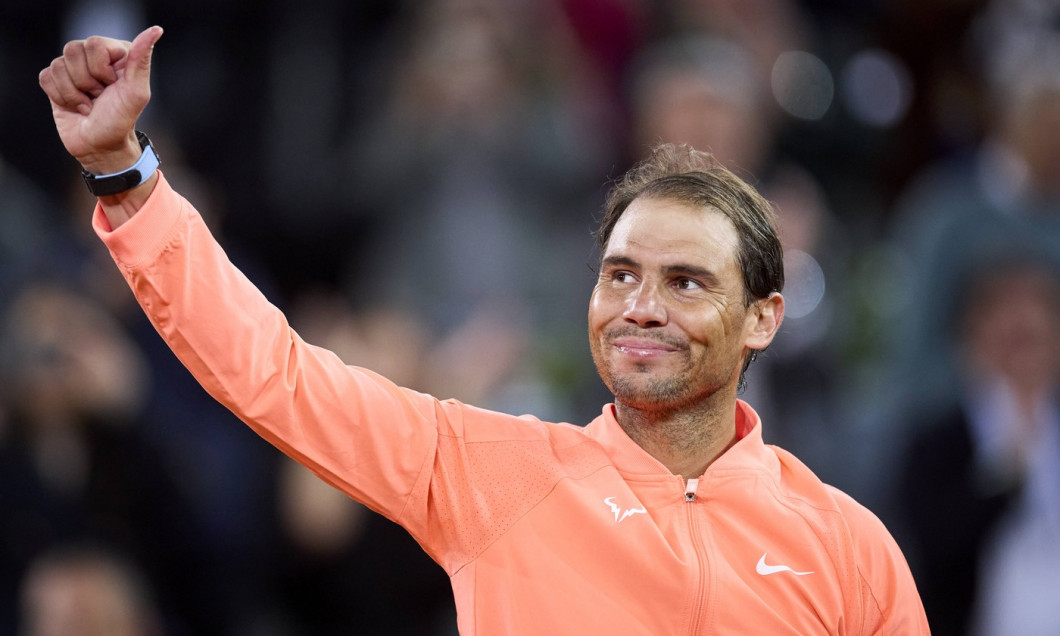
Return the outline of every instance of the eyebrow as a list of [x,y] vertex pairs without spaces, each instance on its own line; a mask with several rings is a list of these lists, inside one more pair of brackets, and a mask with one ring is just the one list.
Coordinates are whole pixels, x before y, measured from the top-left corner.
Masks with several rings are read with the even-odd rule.
[[[669,277],[685,277],[697,279],[712,285],[718,285],[718,276],[712,271],[702,267],[688,264],[671,264],[663,267],[663,273]],[[616,255],[607,257],[602,260],[602,266],[605,268],[628,267],[632,269],[641,269],[642,265],[634,259],[627,256]]]
[[639,269],[641,267],[639,262],[629,257],[623,256],[608,256],[602,259],[601,265],[605,268],[627,267],[635,269]]

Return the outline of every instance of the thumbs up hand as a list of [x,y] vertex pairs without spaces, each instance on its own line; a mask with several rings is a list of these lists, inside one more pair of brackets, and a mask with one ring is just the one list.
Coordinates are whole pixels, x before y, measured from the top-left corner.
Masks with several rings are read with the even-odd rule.
[[57,130],[66,149],[88,171],[95,174],[108,174],[126,169],[137,161],[142,151],[134,133],[136,122],[150,98],[150,70],[153,47],[163,33],[161,27],[153,26],[143,31],[131,42],[96,36],[69,42],[61,55],[39,74],[39,82],[50,101]]

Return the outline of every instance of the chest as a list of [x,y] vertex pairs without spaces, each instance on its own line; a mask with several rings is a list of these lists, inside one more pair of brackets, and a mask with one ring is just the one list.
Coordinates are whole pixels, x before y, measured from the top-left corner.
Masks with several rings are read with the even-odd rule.
[[693,496],[687,496],[681,479],[635,481],[600,472],[590,478],[562,483],[474,562],[475,594],[462,600],[458,591],[458,605],[467,604],[475,614],[515,622],[492,627],[512,633],[717,634],[721,633],[842,634],[847,620],[844,591],[849,588],[841,543],[834,529],[781,502],[751,475],[702,485]]

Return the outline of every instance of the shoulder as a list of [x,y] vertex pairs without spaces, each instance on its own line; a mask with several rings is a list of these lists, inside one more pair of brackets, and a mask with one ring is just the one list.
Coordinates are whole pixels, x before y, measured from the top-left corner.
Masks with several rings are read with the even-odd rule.
[[516,442],[543,442],[560,445],[584,442],[588,439],[584,428],[573,424],[548,422],[532,415],[514,415],[466,404],[454,399],[435,400],[438,418],[445,423],[441,434],[462,438],[467,443]]
[[611,462],[606,450],[581,427],[572,424],[548,422],[531,415],[512,415],[468,405],[452,400],[447,400],[436,403],[441,412],[436,419],[438,423],[438,457],[446,464],[466,463],[475,473],[504,474],[512,473],[550,475],[545,481],[564,475],[582,475],[593,471]]
[[925,611],[909,566],[899,546],[883,523],[876,515],[842,491],[832,488],[834,498],[841,510],[850,533],[857,573],[860,580],[861,600],[865,622],[872,634],[882,630],[888,633],[929,634]]
[[897,554],[901,559],[901,553],[889,530],[876,514],[845,492],[833,486],[825,484],[824,487],[829,494],[850,533],[851,539],[860,556],[878,556],[882,554]]
[[778,488],[781,496],[793,507],[799,508],[805,520],[815,528],[820,538],[851,557],[858,571],[876,574],[908,569],[900,549],[887,528],[877,515],[850,495],[836,487],[823,482],[804,464],[788,452],[774,447],[781,466]]
[[778,486],[782,496],[803,509],[805,516],[814,518],[831,532],[844,534],[857,555],[858,562],[862,562],[862,557],[877,559],[887,555],[889,559],[895,556],[904,564],[904,559],[889,531],[876,514],[842,490],[823,482],[804,464],[789,452],[773,447],[781,466]]
[[871,633],[880,628],[886,633],[927,634],[927,622],[915,583],[904,555],[889,530],[876,514],[842,490],[822,482],[808,468],[787,452],[776,448],[781,464],[781,490],[786,498],[801,509],[804,519],[816,528],[819,538],[829,549],[843,580],[844,595],[856,606],[865,630]]

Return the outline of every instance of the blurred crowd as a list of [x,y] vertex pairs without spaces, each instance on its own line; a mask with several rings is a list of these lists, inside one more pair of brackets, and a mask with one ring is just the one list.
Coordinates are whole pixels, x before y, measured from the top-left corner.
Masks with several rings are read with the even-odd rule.
[[202,211],[234,262],[282,309],[302,336],[412,388],[508,412],[586,424],[610,398],[590,365],[584,316],[595,276],[592,231],[607,185],[660,140],[711,150],[776,204],[785,249],[787,317],[776,343],[751,366],[745,398],[763,415],[765,439],[792,450],[822,477],[870,505],[890,527],[911,562],[935,634],[1060,634],[1060,148],[1060,2],[1053,0],[960,0],[941,2],[798,0],[303,0],[299,3],[237,0],[36,0],[0,8],[0,635],[152,635],[454,634],[449,582],[402,529],[345,498],[275,452],[208,397],[163,347],[88,225],[93,202],[59,142],[35,77],[68,40],[96,33],[129,39],[150,23],[166,28],[153,63],[153,99],[140,126],[154,139],[166,177]]

